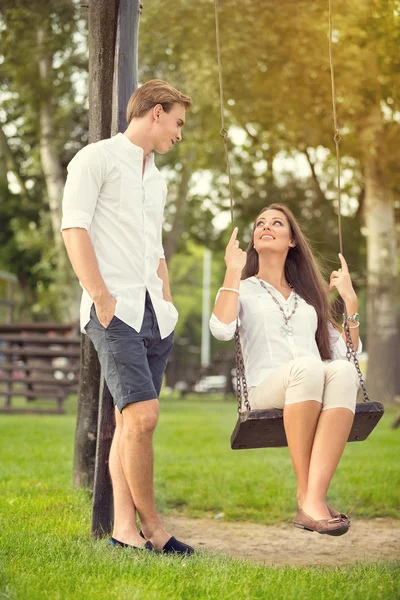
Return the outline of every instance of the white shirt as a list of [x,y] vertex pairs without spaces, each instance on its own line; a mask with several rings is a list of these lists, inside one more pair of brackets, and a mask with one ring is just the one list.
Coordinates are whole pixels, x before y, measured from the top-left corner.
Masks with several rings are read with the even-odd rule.
[[[284,319],[282,313],[267,291],[261,285],[257,278],[254,276],[240,282],[238,302],[239,312],[239,331],[245,368],[246,378],[248,388],[257,386],[281,366],[298,357],[311,356],[321,359],[315,337],[317,329],[317,315],[315,309],[298,296],[298,306],[295,313],[289,321],[289,325],[293,327],[293,336],[283,336],[279,329],[284,325]],[[223,323],[212,313],[210,320],[210,328],[212,333],[217,339],[226,341],[233,338],[236,328],[236,320],[227,325]],[[346,359],[346,345],[340,334],[332,325],[328,325],[332,355],[332,359]],[[269,283],[264,282],[284,310],[286,315],[290,315],[294,307],[295,300],[293,291],[287,299]],[[360,340],[357,352],[361,352],[362,345]]]
[[[164,258],[162,243],[162,222],[167,190],[165,182],[155,165],[153,153],[147,159],[143,177],[143,149],[135,145],[121,132],[114,137],[91,144],[79,151],[68,165],[68,175],[63,196],[63,214],[61,230],[69,228],[83,228],[87,230],[93,245],[101,275],[111,295],[117,300],[115,315],[137,331],[141,329],[144,313],[146,288],[149,293],[153,304],[162,338],[166,337],[173,331],[179,315],[173,304],[163,299],[162,289],[163,283],[157,274],[160,258]],[[82,332],[89,321],[93,302],[87,291],[83,289],[80,315]]]

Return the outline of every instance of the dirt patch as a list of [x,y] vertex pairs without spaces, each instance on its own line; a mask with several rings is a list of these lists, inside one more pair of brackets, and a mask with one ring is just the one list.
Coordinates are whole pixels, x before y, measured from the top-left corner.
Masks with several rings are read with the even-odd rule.
[[200,519],[191,519],[173,516],[164,518],[166,529],[182,540],[191,544],[196,548],[229,555],[233,557],[250,559],[263,564],[280,566],[285,565],[315,565],[338,566],[350,565],[357,562],[374,561],[382,559],[391,561],[400,560],[400,522],[392,519],[354,520],[348,533],[339,537],[335,537],[299,530],[288,524],[269,526],[243,522],[239,523],[226,522],[222,520]]

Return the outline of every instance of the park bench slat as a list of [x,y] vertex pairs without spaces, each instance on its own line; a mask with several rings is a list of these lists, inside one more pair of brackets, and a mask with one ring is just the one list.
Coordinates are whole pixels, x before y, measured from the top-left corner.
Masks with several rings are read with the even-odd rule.
[[8,356],[15,356],[32,357],[39,358],[43,357],[62,358],[79,358],[80,354],[79,350],[73,350],[67,349],[59,350],[53,349],[43,349],[39,348],[37,349],[28,347],[26,348],[4,348],[0,347],[0,355],[2,354]]
[[0,333],[11,333],[32,332],[47,332],[51,331],[60,332],[72,332],[74,331],[79,332],[79,328],[78,324],[74,325],[69,324],[53,323],[41,323],[37,323],[7,324],[0,324]]
[[77,374],[80,372],[80,367],[77,365],[73,365],[65,367],[38,365],[33,363],[20,365],[21,364],[13,363],[4,364],[0,362],[0,372],[5,371],[10,372],[28,372],[49,373],[60,372],[68,374],[70,373]]
[[69,390],[64,390],[60,388],[54,391],[50,390],[33,391],[31,390],[16,390],[11,393],[9,391],[0,389],[0,396],[7,397],[15,396],[16,397],[20,396],[28,398],[38,399],[42,399],[46,401],[48,399],[64,399],[69,392]]
[[65,414],[65,410],[60,406],[55,409],[40,408],[42,409],[24,408],[15,408],[10,406],[8,407],[0,407],[0,413],[19,414],[35,414],[56,415]]
[[45,385],[50,384],[57,386],[66,387],[70,387],[75,386],[76,388],[77,382],[74,380],[62,379],[58,379],[54,377],[31,377],[31,376],[19,378],[14,377],[10,375],[4,375],[0,373],[0,382],[7,382],[15,384],[41,384]]
[[0,342],[17,343],[23,343],[47,345],[53,344],[64,345],[80,345],[81,341],[79,336],[70,337],[58,336],[50,337],[44,334],[42,335],[23,334],[19,335],[9,334],[4,334],[0,333]]

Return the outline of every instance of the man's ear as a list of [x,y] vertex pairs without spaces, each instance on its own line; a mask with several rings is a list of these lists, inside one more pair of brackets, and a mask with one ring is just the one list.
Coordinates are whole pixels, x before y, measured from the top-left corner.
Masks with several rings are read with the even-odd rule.
[[160,116],[163,111],[163,108],[161,104],[158,104],[154,106],[153,111],[153,118],[157,121],[158,121]]

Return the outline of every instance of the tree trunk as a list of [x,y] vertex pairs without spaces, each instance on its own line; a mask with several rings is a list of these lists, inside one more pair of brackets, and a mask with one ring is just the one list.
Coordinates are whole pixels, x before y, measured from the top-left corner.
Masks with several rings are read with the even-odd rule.
[[37,31],[38,51],[38,61],[39,73],[42,85],[42,92],[40,102],[39,116],[40,124],[40,153],[42,169],[44,174],[46,185],[52,227],[55,241],[57,248],[61,250],[62,246],[62,240],[59,233],[61,222],[61,207],[64,184],[64,175],[60,156],[54,143],[56,138],[51,103],[46,99],[51,97],[45,92],[50,89],[50,85],[52,68],[52,55],[46,50],[47,40],[47,33],[42,28]]
[[7,178],[8,170],[8,147],[7,140],[1,127],[0,128],[0,190],[2,193],[3,189],[5,194],[8,189],[8,176]]
[[[112,94],[114,63],[114,54],[117,20],[118,0],[91,0],[89,11],[89,142],[92,143],[109,137],[111,132],[112,106]],[[76,487],[93,489],[95,474],[95,467],[97,436],[99,413],[100,369],[96,351],[87,336],[83,334],[81,345],[81,376],[78,397],[77,421],[75,437],[73,482]]]
[[53,108],[48,99],[52,97],[50,93],[52,82],[52,54],[48,51],[49,37],[49,25],[37,30],[38,52],[38,66],[41,83],[41,92],[39,112],[40,134],[40,154],[41,164],[45,180],[47,196],[57,262],[57,267],[55,280],[59,293],[61,312],[65,321],[70,321],[75,318],[78,305],[76,294],[76,287],[75,277],[70,266],[60,233],[63,191],[65,182],[61,158],[54,140],[56,139],[56,129],[54,121]]
[[10,170],[15,177],[20,188],[20,194],[26,201],[28,198],[28,193],[26,189],[25,184],[21,176],[18,164],[9,146],[7,137],[2,127],[0,127],[0,150],[2,166],[3,169],[6,169],[6,175],[5,180],[8,186],[7,174]]
[[[126,108],[130,97],[137,85],[137,48],[140,7],[138,0],[120,0],[118,19],[116,29],[113,75],[112,100],[112,113],[111,136],[126,129]],[[109,470],[109,455],[115,427],[113,399],[104,380],[101,381],[98,417],[98,435],[96,451],[95,472],[93,495],[92,534],[96,537],[100,537],[106,533],[111,533],[113,521],[113,501],[111,480]]]
[[365,151],[363,159],[363,168],[365,184],[365,223],[368,231],[367,244],[367,257],[368,299],[367,310],[368,390],[372,400],[384,402],[391,402],[395,394],[396,344],[398,333],[397,311],[396,258],[396,240],[394,206],[391,194],[385,187],[383,161],[385,154],[383,144],[383,118],[378,105],[370,114],[361,132],[361,139]]
[[93,490],[94,480],[97,432],[99,397],[100,367],[96,351],[87,335],[81,335],[80,382],[78,396],[77,415],[74,454],[73,483],[76,488]]

